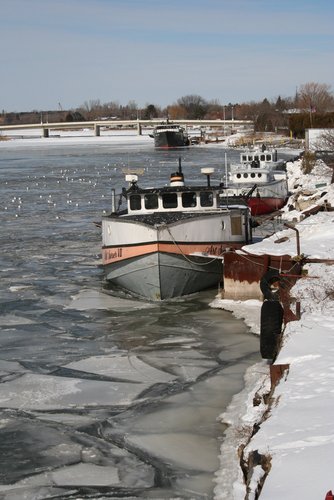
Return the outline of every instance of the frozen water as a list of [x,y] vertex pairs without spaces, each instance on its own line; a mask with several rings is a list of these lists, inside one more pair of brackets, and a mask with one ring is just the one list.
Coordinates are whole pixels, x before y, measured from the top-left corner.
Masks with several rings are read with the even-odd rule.
[[124,382],[131,382],[134,384],[146,384],[151,385],[152,383],[167,382],[171,381],[175,377],[151,367],[142,361],[136,356],[128,356],[113,355],[108,357],[104,356],[85,359],[77,362],[71,363],[65,367],[69,368],[84,371],[91,373],[96,373],[101,375],[105,375]]
[[83,310],[94,309],[104,309],[122,311],[127,312],[131,309],[150,309],[155,307],[154,303],[146,302],[142,302],[137,300],[123,299],[119,297],[111,296],[105,293],[95,290],[86,289],[79,292],[79,294],[71,297],[72,300],[67,307],[71,309]]
[[52,473],[52,481],[58,486],[111,486],[120,485],[120,479],[117,467],[104,467],[92,464],[81,463],[79,464],[60,469]]
[[147,303],[106,285],[100,263],[100,229],[94,224],[110,206],[110,191],[112,187],[119,191],[123,185],[123,170],[129,166],[144,168],[142,185],[165,184],[177,165],[181,153],[185,178],[194,181],[202,165],[215,166],[218,180],[224,171],[222,152],[214,148],[192,148],[182,151],[155,151],[150,144],[118,147],[104,142],[100,145],[56,146],[50,141],[43,147],[8,147],[0,143],[1,218],[0,359],[0,492],[4,500],[43,498],[106,498],[108,494],[125,498],[211,498],[214,485],[213,478],[218,465],[219,448],[224,429],[217,419],[231,399],[243,386],[243,374],[247,366],[258,360],[258,340],[250,334],[242,320],[235,319],[229,312],[208,308],[215,295],[215,290],[160,304]]

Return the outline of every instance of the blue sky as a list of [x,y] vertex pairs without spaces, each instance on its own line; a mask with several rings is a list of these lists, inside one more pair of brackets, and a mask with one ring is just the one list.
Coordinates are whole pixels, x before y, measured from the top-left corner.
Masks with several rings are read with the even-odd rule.
[[208,100],[217,100],[222,104],[254,101],[294,95],[297,87],[308,82],[327,83],[333,91],[334,69],[334,0],[54,0],[0,0],[0,58],[1,76],[0,110],[19,111],[58,109],[59,102],[64,109],[72,109],[91,101],[99,100],[103,103],[114,101],[124,105],[133,100],[141,107],[151,104],[166,106],[189,94],[199,95]]

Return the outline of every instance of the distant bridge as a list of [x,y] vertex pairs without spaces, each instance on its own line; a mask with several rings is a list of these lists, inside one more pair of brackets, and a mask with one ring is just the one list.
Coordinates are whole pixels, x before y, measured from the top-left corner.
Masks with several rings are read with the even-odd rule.
[[157,119],[145,120],[138,119],[136,120],[103,120],[72,122],[57,122],[55,123],[43,122],[36,124],[2,125],[0,123],[0,131],[5,131],[31,129],[41,129],[43,137],[48,138],[50,130],[55,130],[92,128],[94,130],[95,136],[99,136],[102,128],[132,127],[136,127],[139,135],[141,135],[143,127],[154,127],[163,124],[177,124],[187,126],[207,127],[208,126],[216,128],[229,128],[234,131],[237,127],[246,125],[247,126],[253,127],[254,125],[253,121],[249,120],[185,120],[170,120],[166,121]]

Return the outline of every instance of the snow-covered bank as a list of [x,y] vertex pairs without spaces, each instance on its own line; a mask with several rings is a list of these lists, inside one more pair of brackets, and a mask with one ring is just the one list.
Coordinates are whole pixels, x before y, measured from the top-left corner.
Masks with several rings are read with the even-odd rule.
[[[305,264],[306,277],[299,279],[290,294],[301,303],[301,319],[285,325],[282,346],[274,365],[289,364],[288,374],[277,385],[269,401],[270,385],[269,365],[264,361],[249,369],[245,378],[246,386],[243,393],[235,396],[229,408],[220,418],[230,425],[221,449],[221,468],[216,475],[215,499],[256,499],[259,482],[265,481],[259,498],[266,500],[302,498],[306,500],[325,499],[326,493],[334,488],[334,478],[332,460],[334,437],[333,411],[334,407],[334,318],[334,265],[325,262]],[[319,160],[312,174],[302,175],[300,161],[288,164],[290,189],[294,192],[287,205],[282,218],[296,222],[296,228],[299,232],[301,253],[311,259],[334,259],[334,211],[325,211],[306,217],[304,212],[325,204],[329,207],[334,207],[334,186],[329,184],[333,172]],[[255,254],[287,255],[296,256],[296,232],[290,229],[275,234],[259,243],[245,247],[248,252]],[[258,322],[254,328],[256,305],[253,300],[247,311],[247,303],[224,301],[217,298],[211,305],[234,311],[235,315],[243,317],[254,333],[258,333],[261,303],[258,303]],[[242,450],[244,465],[250,458],[254,462],[248,471],[247,485],[239,463]]]

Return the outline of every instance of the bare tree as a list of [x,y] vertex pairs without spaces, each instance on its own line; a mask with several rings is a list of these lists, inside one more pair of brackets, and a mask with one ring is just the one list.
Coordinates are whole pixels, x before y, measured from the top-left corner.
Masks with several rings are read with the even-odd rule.
[[167,118],[172,120],[183,119],[185,118],[187,113],[186,109],[182,106],[177,104],[174,104],[167,107],[166,114]]
[[328,129],[323,132],[319,137],[315,144],[317,150],[322,151],[321,157],[330,168],[332,168],[332,174],[331,183],[334,184],[334,129]]
[[334,104],[334,99],[333,95],[330,90],[330,85],[312,82],[310,82],[300,86],[298,92],[298,104],[301,109],[305,111],[309,111],[311,113],[317,112],[320,113],[324,112],[329,111],[333,108]]
[[139,118],[140,110],[139,112],[138,106],[135,100],[129,100],[129,101],[126,107],[128,107],[127,108],[129,119],[134,119]]
[[318,150],[324,150],[332,152],[334,152],[334,129],[327,129],[320,135],[316,143],[316,146]]

